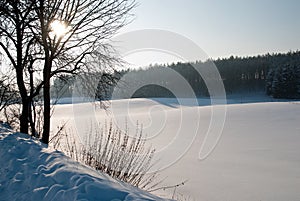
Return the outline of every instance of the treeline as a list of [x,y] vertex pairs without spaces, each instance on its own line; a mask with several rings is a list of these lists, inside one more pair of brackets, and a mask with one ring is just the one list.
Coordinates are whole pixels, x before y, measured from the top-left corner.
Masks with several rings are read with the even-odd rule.
[[111,98],[114,88],[117,84],[121,77],[121,72],[114,71],[112,72],[106,72],[88,73],[73,75],[61,75],[55,78],[51,88],[51,96],[54,103],[61,98],[66,97],[79,96],[83,96],[96,99],[94,100],[107,100]]
[[[107,85],[103,75],[99,75],[99,83],[96,97],[102,100],[111,98],[113,92],[114,98],[149,97],[208,97],[209,93],[203,77],[197,72],[202,72],[205,68],[210,68],[215,65],[220,75],[227,94],[250,93],[263,92],[275,98],[300,98],[300,51],[284,53],[270,54],[248,57],[233,57],[221,59],[184,63],[180,62],[166,65],[159,65],[151,66],[145,69],[120,71],[109,75],[110,81],[114,77],[114,81]],[[119,87],[115,87],[117,82]]]

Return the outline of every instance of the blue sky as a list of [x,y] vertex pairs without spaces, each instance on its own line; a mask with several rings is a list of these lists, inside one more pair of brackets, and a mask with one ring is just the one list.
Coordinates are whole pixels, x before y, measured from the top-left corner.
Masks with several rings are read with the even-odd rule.
[[263,54],[269,52],[283,52],[300,49],[300,0],[138,0],[139,5],[133,12],[136,16],[134,21],[123,29],[122,32],[143,29],[161,29],[171,31],[189,38],[200,46],[207,54],[210,58],[226,57],[233,55],[241,56]]

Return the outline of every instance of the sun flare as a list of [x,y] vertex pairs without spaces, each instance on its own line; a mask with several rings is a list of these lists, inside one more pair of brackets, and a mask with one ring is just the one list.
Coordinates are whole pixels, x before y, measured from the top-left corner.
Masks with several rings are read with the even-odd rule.
[[58,37],[58,38],[62,37],[67,34],[68,30],[67,24],[62,21],[58,20],[54,20],[50,25],[51,29],[51,32],[50,33],[52,37]]

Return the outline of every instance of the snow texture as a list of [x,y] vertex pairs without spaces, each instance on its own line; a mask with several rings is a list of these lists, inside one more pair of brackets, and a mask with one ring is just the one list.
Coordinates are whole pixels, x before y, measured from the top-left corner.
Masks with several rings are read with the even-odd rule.
[[74,200],[80,200],[82,201],[93,200],[101,201],[140,200],[138,201],[164,200],[127,184],[115,180],[104,174],[102,174],[78,163],[67,157],[61,152],[49,150],[44,144],[34,140],[29,136],[21,133],[12,133],[10,129],[1,125],[0,128],[0,201],[24,200],[28,201],[51,200],[65,200],[69,201]]
[[[175,191],[191,198],[182,200],[221,201],[225,200],[236,201],[280,201],[285,200],[300,201],[300,101],[280,101],[259,95],[247,97],[242,95],[228,97],[228,102],[225,123],[220,140],[212,153],[204,160],[199,160],[200,148],[204,141],[206,133],[210,125],[212,114],[212,107],[217,108],[221,106],[209,106],[209,99],[198,99],[199,106],[193,106],[192,100],[184,99],[180,105],[176,99],[146,99],[114,100],[111,104],[108,114],[98,109],[94,110],[87,110],[89,104],[58,105],[54,115],[53,122],[57,124],[64,119],[69,119],[69,126],[74,121],[74,125],[79,125],[84,128],[88,128],[90,121],[85,122],[89,117],[94,116],[101,123],[111,118],[121,127],[124,119],[128,118],[128,123],[132,122],[131,130],[134,130],[136,121],[144,125],[144,133],[150,137],[149,143],[155,147],[158,153],[165,153],[164,157],[161,157],[157,166],[169,162],[170,166],[160,172],[161,177],[167,177],[162,186],[174,185],[182,181],[189,180],[186,184]],[[193,143],[185,153],[177,160],[169,161],[184,150],[184,145],[189,141]],[[198,120],[200,124],[198,128],[194,129]],[[198,113],[200,116],[200,120],[194,116]],[[174,192],[171,188],[169,196]],[[192,134],[196,132],[195,140]],[[159,192],[160,196],[166,192]],[[83,129],[79,132],[84,133]]]
[[[122,122],[129,115],[134,124],[137,120],[144,125],[145,134],[152,134],[159,130],[153,141],[152,145],[159,149],[178,136],[184,136],[186,140],[189,133],[194,132],[191,125],[188,129],[177,130],[183,113],[187,115],[190,125],[195,121],[191,118],[198,109],[201,116],[199,129],[192,145],[185,154],[172,165],[158,173],[163,177],[167,177],[163,185],[173,185],[188,179],[186,185],[179,187],[176,192],[183,194],[188,198],[182,200],[220,201],[227,200],[236,201],[240,200],[247,201],[280,201],[285,200],[300,201],[300,101],[286,102],[278,102],[274,99],[270,100],[264,97],[253,97],[249,98],[240,95],[228,99],[226,120],[220,141],[215,149],[206,160],[199,160],[199,150],[211,118],[211,107],[208,100],[198,100],[200,107],[190,106],[190,100],[186,100],[184,105],[178,105],[177,101],[172,99],[151,99],[117,100],[113,103],[116,118],[120,118]],[[113,180],[107,176],[98,173],[69,159],[59,152],[51,152],[37,142],[22,134],[9,134],[12,132],[2,127],[0,138],[0,200],[126,200],[161,200],[156,197],[123,183]],[[53,121],[54,127],[64,120],[68,120],[68,126],[81,124],[78,128],[87,128],[90,124],[88,117],[93,115],[101,122],[110,118],[105,112],[100,110],[90,111],[86,103],[82,104],[65,104],[56,106]],[[171,149],[170,155],[178,153]],[[161,122],[165,122],[160,130]],[[178,130],[178,135],[174,135]],[[165,121],[160,120],[164,117]]]

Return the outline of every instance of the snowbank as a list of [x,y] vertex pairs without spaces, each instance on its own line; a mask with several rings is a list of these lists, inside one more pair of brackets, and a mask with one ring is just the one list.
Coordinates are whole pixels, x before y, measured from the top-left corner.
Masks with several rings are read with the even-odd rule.
[[89,168],[71,160],[62,153],[57,151],[51,151],[42,144],[32,139],[27,135],[19,133],[13,133],[2,125],[0,125],[0,201],[27,200],[86,200],[108,201],[131,200],[164,200],[125,183],[115,180],[104,174],[101,174]]

